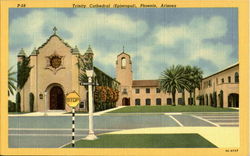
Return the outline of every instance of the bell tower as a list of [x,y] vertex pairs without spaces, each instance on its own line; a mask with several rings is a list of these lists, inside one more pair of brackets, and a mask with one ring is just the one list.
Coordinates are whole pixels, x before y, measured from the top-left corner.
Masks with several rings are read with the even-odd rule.
[[120,94],[118,102],[118,106],[123,105],[129,106],[130,104],[130,99],[132,92],[132,62],[130,57],[131,56],[124,52],[124,48],[123,47],[123,52],[121,53],[117,56],[116,65],[116,79],[119,83],[120,82]]

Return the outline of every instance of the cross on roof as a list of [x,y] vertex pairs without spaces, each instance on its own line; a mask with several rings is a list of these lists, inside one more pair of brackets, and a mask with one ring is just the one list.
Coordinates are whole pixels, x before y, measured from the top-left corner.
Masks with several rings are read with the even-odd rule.
[[123,53],[124,51],[124,45],[123,47]]
[[53,28],[54,34],[56,34],[57,28],[55,27]]

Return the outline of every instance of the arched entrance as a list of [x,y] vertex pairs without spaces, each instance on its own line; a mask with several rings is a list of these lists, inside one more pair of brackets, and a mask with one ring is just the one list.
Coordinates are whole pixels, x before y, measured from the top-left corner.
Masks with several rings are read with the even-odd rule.
[[49,105],[50,110],[64,110],[65,108],[65,100],[64,93],[61,87],[59,86],[55,86],[51,88],[50,91],[49,96],[50,94],[49,100],[50,98],[50,107]]
[[239,94],[233,93],[231,94],[229,94],[228,99],[228,107],[234,107],[238,108],[239,106]]
[[130,99],[128,98],[123,98],[122,101],[122,106],[130,106]]

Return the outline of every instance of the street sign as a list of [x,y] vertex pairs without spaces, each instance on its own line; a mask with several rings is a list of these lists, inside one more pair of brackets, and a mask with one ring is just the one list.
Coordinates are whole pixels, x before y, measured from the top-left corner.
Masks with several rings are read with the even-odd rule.
[[74,91],[72,92],[67,94],[66,97],[66,103],[71,107],[76,107],[80,102],[80,98],[78,94]]
[[66,97],[66,102],[71,108],[72,106],[72,147],[75,147],[75,108],[80,102],[80,98],[78,94],[74,91],[72,92],[67,94]]

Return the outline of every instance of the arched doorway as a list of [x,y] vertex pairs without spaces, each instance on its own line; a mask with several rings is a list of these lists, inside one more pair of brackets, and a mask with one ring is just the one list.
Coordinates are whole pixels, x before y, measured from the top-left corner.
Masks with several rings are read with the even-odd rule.
[[239,106],[239,94],[233,93],[231,94],[229,94],[228,99],[228,107],[234,107],[238,108]]
[[50,91],[50,98],[49,96],[50,102],[50,107],[49,105],[50,110],[64,110],[65,108],[65,100],[64,93],[61,87],[59,86],[55,86],[51,88]]
[[122,101],[122,106],[130,106],[130,99],[128,98],[123,98]]

